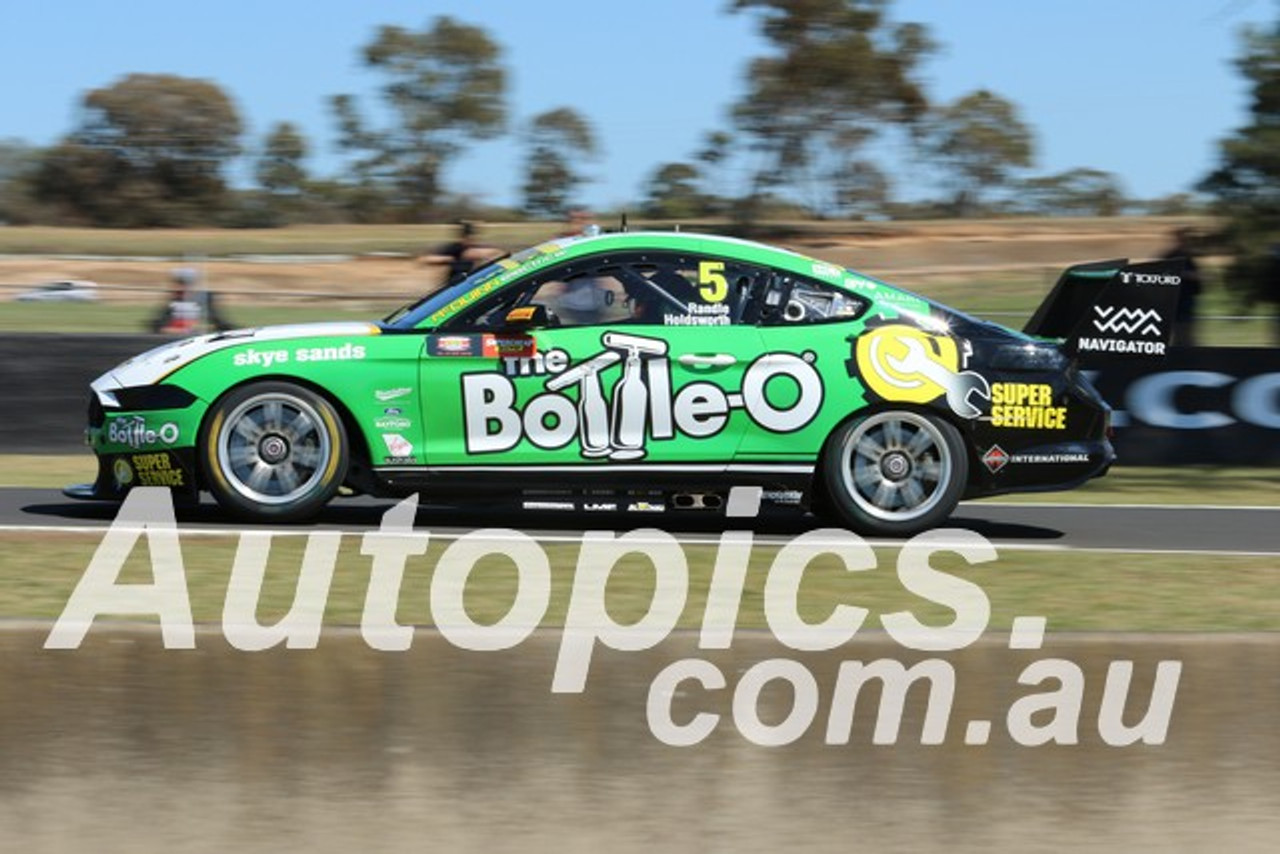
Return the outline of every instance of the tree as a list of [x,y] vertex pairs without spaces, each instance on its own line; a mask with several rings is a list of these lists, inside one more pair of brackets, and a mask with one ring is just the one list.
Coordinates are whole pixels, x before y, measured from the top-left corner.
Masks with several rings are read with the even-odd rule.
[[17,139],[0,139],[0,224],[26,224],[33,220],[29,198],[31,191],[30,184],[41,157],[40,150]]
[[133,74],[110,86],[86,94],[77,127],[67,138],[46,153],[36,177],[35,190],[40,199],[62,208],[69,216],[96,225],[119,226],[176,226],[208,222],[215,218],[226,194],[223,169],[240,151],[241,120],[229,97],[213,82],[161,74]]
[[702,215],[706,209],[706,198],[698,191],[699,170],[689,163],[673,162],[660,165],[649,179],[645,212],[649,216],[665,219],[686,219]]
[[1199,186],[1214,197],[1214,210],[1226,223],[1217,238],[1235,257],[1225,274],[1226,284],[1249,302],[1261,300],[1280,302],[1280,19],[1270,29],[1248,28],[1243,36],[1243,53],[1235,64],[1251,86],[1251,121],[1220,143],[1220,165]]
[[289,122],[281,122],[276,124],[266,136],[262,153],[257,163],[255,173],[259,185],[272,194],[283,195],[299,195],[304,189],[309,177],[304,163],[309,146],[297,126]]
[[1188,192],[1176,192],[1137,203],[1145,214],[1152,216],[1181,216],[1204,215],[1208,210],[1205,198]]
[[561,107],[539,114],[530,121],[526,136],[529,149],[526,159],[523,191],[525,211],[536,216],[561,217],[567,212],[573,192],[585,181],[585,177],[573,164],[597,153],[598,145],[589,122],[571,107]]
[[936,110],[931,118],[926,147],[947,174],[947,182],[951,188],[955,216],[965,216],[980,208],[983,193],[1007,187],[1016,170],[1031,166],[1034,153],[1033,138],[1029,127],[1021,120],[1016,105],[989,90],[978,90]]
[[468,141],[490,139],[504,130],[506,73],[500,62],[500,47],[481,29],[441,15],[428,28],[418,32],[385,25],[363,51],[364,64],[389,78],[380,92],[393,117],[392,125],[382,130],[367,129],[352,95],[336,95],[330,102],[339,123],[341,147],[363,155],[355,165],[359,183],[374,182],[388,187],[403,219],[420,220],[431,214],[443,192],[443,172]]
[[1021,183],[1018,208],[1034,214],[1049,216],[1116,216],[1122,212],[1127,203],[1126,195],[1118,178],[1113,173],[1089,168],[1077,168],[1056,174],[1028,179]]
[[887,175],[871,161],[853,158],[834,177],[837,204],[849,215],[860,219],[875,215],[883,215],[891,201],[891,183]]
[[291,222],[331,218],[334,209],[313,197],[311,184],[304,162],[308,149],[306,141],[298,128],[290,122],[279,122],[268,132],[253,164],[254,174],[261,189],[235,191],[220,223],[230,227],[263,228],[282,226]]
[[755,196],[774,186],[790,186],[805,192],[815,213],[831,209],[835,201],[834,175],[847,170],[866,143],[887,127],[912,128],[926,112],[927,100],[922,86],[915,76],[919,64],[935,47],[920,24],[894,24],[886,18],[887,0],[734,0],[730,9],[757,13],[762,31],[777,53],[754,60],[748,70],[748,93],[733,109],[734,122],[765,161],[753,178]]
[[725,131],[715,131],[705,134],[703,147],[695,154],[695,159],[705,167],[701,170],[705,202],[708,213],[720,213],[727,209],[734,194],[730,189],[725,175],[726,165],[733,152],[734,144],[733,136]]

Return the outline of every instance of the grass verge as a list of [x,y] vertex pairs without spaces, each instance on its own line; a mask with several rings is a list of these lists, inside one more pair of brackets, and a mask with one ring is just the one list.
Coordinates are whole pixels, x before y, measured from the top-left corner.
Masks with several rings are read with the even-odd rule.
[[[146,331],[162,300],[158,295],[145,302],[106,302],[74,304],[0,302],[0,332],[101,333],[137,334]],[[246,327],[313,321],[371,321],[385,317],[407,300],[396,297],[353,300],[342,298],[302,298],[282,293],[272,302],[245,302],[243,295],[219,308],[231,326]],[[940,282],[915,287],[919,292],[961,310],[1013,328],[1022,328],[1050,286],[1022,280],[985,282],[978,288],[973,280]],[[1239,319],[1202,318],[1197,325],[1197,340],[1202,347],[1265,347],[1275,344],[1276,319],[1265,314]],[[1224,305],[1202,308],[1202,314],[1230,315],[1241,310],[1238,306]]]
[[1172,467],[1115,467],[1106,476],[1091,481],[1074,490],[1061,492],[1026,493],[1001,496],[991,500],[1014,503],[1121,504],[1216,505],[1225,506],[1280,506],[1280,481],[1275,470],[1201,465]]
[[[149,331],[159,304],[102,304],[8,303],[0,312],[0,333],[25,332],[45,332],[65,334],[141,334]],[[279,324],[330,321],[376,321],[388,315],[404,301],[393,300],[362,302],[358,304],[322,302],[295,301],[266,304],[235,304],[219,309],[231,327],[253,327]]]
[[[1007,551],[991,563],[971,567],[956,555],[934,555],[933,566],[978,583],[992,603],[991,630],[1007,630],[1015,616],[1045,615],[1050,631],[1238,632],[1280,629],[1280,574],[1271,558],[1205,555],[1166,556]],[[95,535],[0,532],[0,618],[51,619],[59,616],[98,547],[101,538]],[[898,550],[878,549],[874,570],[848,573],[834,556],[820,556],[808,567],[799,591],[800,615],[809,622],[824,620],[838,603],[856,604],[869,610],[868,628],[878,627],[877,615],[907,609],[927,625],[949,625],[952,612],[905,591],[895,572]],[[182,557],[194,618],[199,622],[219,624],[239,539],[233,535],[188,537],[182,541]],[[342,539],[324,615],[326,625],[360,625],[372,561],[360,553],[360,536],[347,534]],[[513,603],[518,581],[515,566],[502,556],[482,557],[470,574],[463,600],[470,618],[485,625],[503,618]],[[291,608],[306,538],[280,537],[273,540],[256,616],[264,624],[275,623]],[[625,556],[610,576],[605,595],[609,615],[623,624],[637,621],[649,610],[657,575],[646,557]],[[425,556],[409,558],[399,593],[397,622],[431,626],[431,577],[447,544],[435,541]],[[542,544],[552,568],[551,595],[543,626],[562,627],[580,550],[575,543]],[[757,547],[752,552],[737,620],[739,628],[765,628],[764,589],[777,547]],[[689,568],[688,598],[679,625],[691,629],[701,625],[716,551],[715,546],[686,546],[683,551]],[[148,583],[153,579],[148,547],[140,540],[125,562],[121,583]]]
[[[317,254],[420,253],[425,246],[456,238],[456,224],[421,225],[309,225],[272,229],[109,229],[30,226],[0,228],[0,253],[37,255],[42,254],[95,255],[123,257],[154,256],[174,258],[266,254]],[[484,227],[484,239],[503,245],[526,245],[546,239],[558,229],[558,222],[490,223]]]

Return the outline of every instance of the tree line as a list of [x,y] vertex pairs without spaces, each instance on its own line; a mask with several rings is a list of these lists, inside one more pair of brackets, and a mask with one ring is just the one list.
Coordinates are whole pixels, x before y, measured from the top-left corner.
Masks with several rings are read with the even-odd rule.
[[[196,226],[265,227],[301,222],[420,222],[477,214],[475,202],[448,191],[447,168],[471,144],[515,133],[523,154],[520,209],[479,212],[507,217],[557,218],[574,206],[587,179],[579,164],[600,151],[591,119],[568,104],[513,123],[502,46],[481,27],[440,15],[419,30],[384,25],[360,51],[361,61],[380,78],[381,125],[369,121],[367,105],[348,93],[328,99],[339,146],[349,157],[341,176],[313,176],[306,165],[313,144],[293,122],[277,121],[258,142],[247,143],[233,100],[216,83],[165,74],[133,74],[84,94],[72,131],[50,148],[0,141],[0,222],[139,228]],[[727,13],[752,16],[770,50],[747,63],[745,95],[731,106],[727,127],[710,127],[687,159],[654,165],[634,209],[646,215],[668,219],[726,217],[748,221],[777,215],[831,218],[913,218],[1019,214],[1101,216],[1132,212],[1175,214],[1192,212],[1197,202],[1189,193],[1140,203],[1128,198],[1117,176],[1087,167],[1035,176],[1036,136],[1013,102],[990,90],[974,91],[942,104],[930,99],[920,70],[939,46],[925,25],[893,21],[890,0],[731,0]],[[1205,185],[1230,208],[1261,179],[1275,194],[1280,168],[1266,162],[1247,175],[1226,165],[1245,146],[1274,154],[1280,146],[1244,139],[1224,144],[1224,168]],[[931,198],[902,199],[879,152],[894,150],[912,166],[913,187],[934,186]],[[254,185],[233,187],[227,173],[247,161]],[[1276,49],[1256,33],[1249,51]],[[1260,60],[1241,64],[1245,74],[1260,74]]]

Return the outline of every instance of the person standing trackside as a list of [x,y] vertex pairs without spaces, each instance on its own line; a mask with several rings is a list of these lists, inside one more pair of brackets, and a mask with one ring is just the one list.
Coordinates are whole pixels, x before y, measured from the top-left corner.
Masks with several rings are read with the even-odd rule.
[[421,264],[436,265],[448,265],[446,285],[463,279],[472,272],[497,257],[501,253],[496,248],[481,244],[476,237],[476,225],[469,221],[461,221],[459,225],[458,240],[443,245],[424,255],[419,259]]
[[1270,245],[1264,265],[1264,283],[1262,287],[1260,301],[1272,303],[1274,309],[1274,338],[1276,346],[1280,346],[1280,241]]
[[584,208],[576,208],[568,211],[568,218],[565,229],[555,236],[560,237],[575,237],[584,236],[598,232],[598,227],[593,224],[591,212]]
[[1173,244],[1160,256],[1162,260],[1180,259],[1186,264],[1179,290],[1174,326],[1173,344],[1182,347],[1193,347],[1197,345],[1194,329],[1196,308],[1202,288],[1202,278],[1197,264],[1195,260],[1194,231],[1188,228],[1179,228],[1173,234]]

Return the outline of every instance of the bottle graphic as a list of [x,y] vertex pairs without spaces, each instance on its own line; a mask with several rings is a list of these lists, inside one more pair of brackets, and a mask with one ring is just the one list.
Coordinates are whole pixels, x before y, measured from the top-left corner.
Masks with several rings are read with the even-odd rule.
[[602,371],[621,360],[620,354],[613,351],[606,351],[572,369],[566,371],[546,382],[545,387],[548,391],[559,391],[577,383],[578,389],[579,436],[583,457],[606,457],[612,449],[609,440],[610,423],[608,406],[602,389],[599,375]]
[[638,348],[631,347],[627,355],[623,375],[614,390],[612,405],[612,425],[611,438],[613,450],[609,457],[616,460],[632,460],[642,458],[646,453],[644,448],[646,417],[649,393],[642,375],[643,365]]
[[602,336],[602,343],[609,348],[626,351],[627,357],[622,378],[614,389],[611,439],[614,450],[610,458],[618,460],[641,459],[646,453],[644,442],[649,410],[656,402],[651,398],[655,390],[650,388],[645,379],[645,362],[648,361],[650,369],[663,360],[653,358],[667,354],[667,345],[665,341],[622,333],[609,332]]

